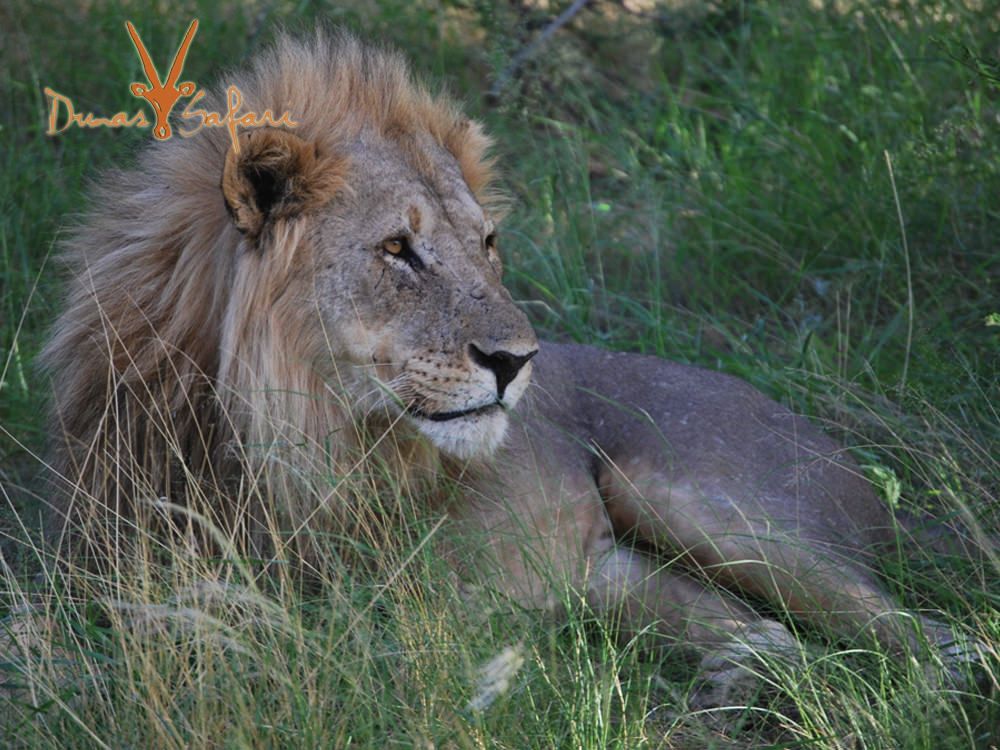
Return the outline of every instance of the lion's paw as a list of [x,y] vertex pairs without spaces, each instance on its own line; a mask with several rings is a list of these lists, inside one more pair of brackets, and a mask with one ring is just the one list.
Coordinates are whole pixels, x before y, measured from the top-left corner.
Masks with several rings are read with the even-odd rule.
[[759,706],[769,702],[780,689],[777,680],[802,661],[809,648],[797,640],[785,626],[773,620],[762,619],[745,625],[734,640],[710,651],[702,658],[694,689],[688,701],[689,707],[702,710],[729,708],[741,709]]
[[696,679],[694,689],[688,700],[689,706],[696,710],[709,710],[729,707],[734,708],[742,708],[755,705],[759,702],[767,683],[760,670],[761,666],[755,654],[749,648],[736,646],[710,653],[702,659]]

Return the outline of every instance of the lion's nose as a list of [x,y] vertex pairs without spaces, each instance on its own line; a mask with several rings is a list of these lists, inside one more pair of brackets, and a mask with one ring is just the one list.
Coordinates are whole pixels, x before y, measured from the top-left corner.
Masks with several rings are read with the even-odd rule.
[[498,350],[488,354],[484,352],[474,344],[469,344],[470,356],[475,363],[493,372],[496,378],[498,399],[502,399],[506,388],[514,379],[523,366],[538,353],[536,349],[524,355],[516,355],[503,350]]

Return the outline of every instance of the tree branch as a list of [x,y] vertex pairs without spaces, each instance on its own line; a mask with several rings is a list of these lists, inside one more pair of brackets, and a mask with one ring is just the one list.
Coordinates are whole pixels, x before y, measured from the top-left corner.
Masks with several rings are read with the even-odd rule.
[[566,9],[542,29],[538,36],[516,53],[508,65],[499,75],[487,94],[487,99],[492,102],[497,101],[504,90],[523,64],[532,57],[545,42],[560,28],[570,21],[590,0],[575,0]]

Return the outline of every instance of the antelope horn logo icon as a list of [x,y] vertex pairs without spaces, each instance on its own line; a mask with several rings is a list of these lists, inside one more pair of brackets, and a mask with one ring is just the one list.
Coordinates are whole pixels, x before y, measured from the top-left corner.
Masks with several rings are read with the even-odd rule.
[[132,23],[127,21],[126,26],[140,59],[149,84],[134,81],[130,86],[130,90],[133,95],[145,99],[153,108],[156,119],[153,130],[154,137],[159,140],[170,139],[172,132],[168,117],[180,96],[191,96],[197,88],[193,82],[185,82],[177,85],[191,43],[198,27],[198,20],[193,20],[184,37],[171,65],[165,84],[161,83],[159,76],[150,56]]

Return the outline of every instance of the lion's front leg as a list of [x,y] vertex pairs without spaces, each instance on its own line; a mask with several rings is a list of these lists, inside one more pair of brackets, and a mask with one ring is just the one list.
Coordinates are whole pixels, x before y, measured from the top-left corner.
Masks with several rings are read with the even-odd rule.
[[761,686],[761,680],[775,660],[794,660],[802,649],[783,624],[763,618],[736,598],[666,567],[649,556],[617,543],[604,503],[591,482],[568,475],[536,492],[513,493],[502,498],[481,498],[463,506],[456,543],[465,551],[453,556],[470,614],[474,617],[490,609],[483,600],[498,596],[519,606],[563,617],[567,609],[583,602],[616,629],[623,643],[641,636],[650,647],[659,644],[687,649],[701,658],[695,702],[702,708],[751,702]]
[[699,708],[752,704],[776,660],[791,663],[799,658],[803,648],[783,624],[760,616],[741,601],[723,591],[714,589],[682,573],[674,572],[641,552],[615,545],[604,556],[590,580],[587,599],[591,606],[617,624],[621,638],[626,639],[642,633],[653,633],[669,645],[694,651],[701,657],[696,689],[691,701]]

